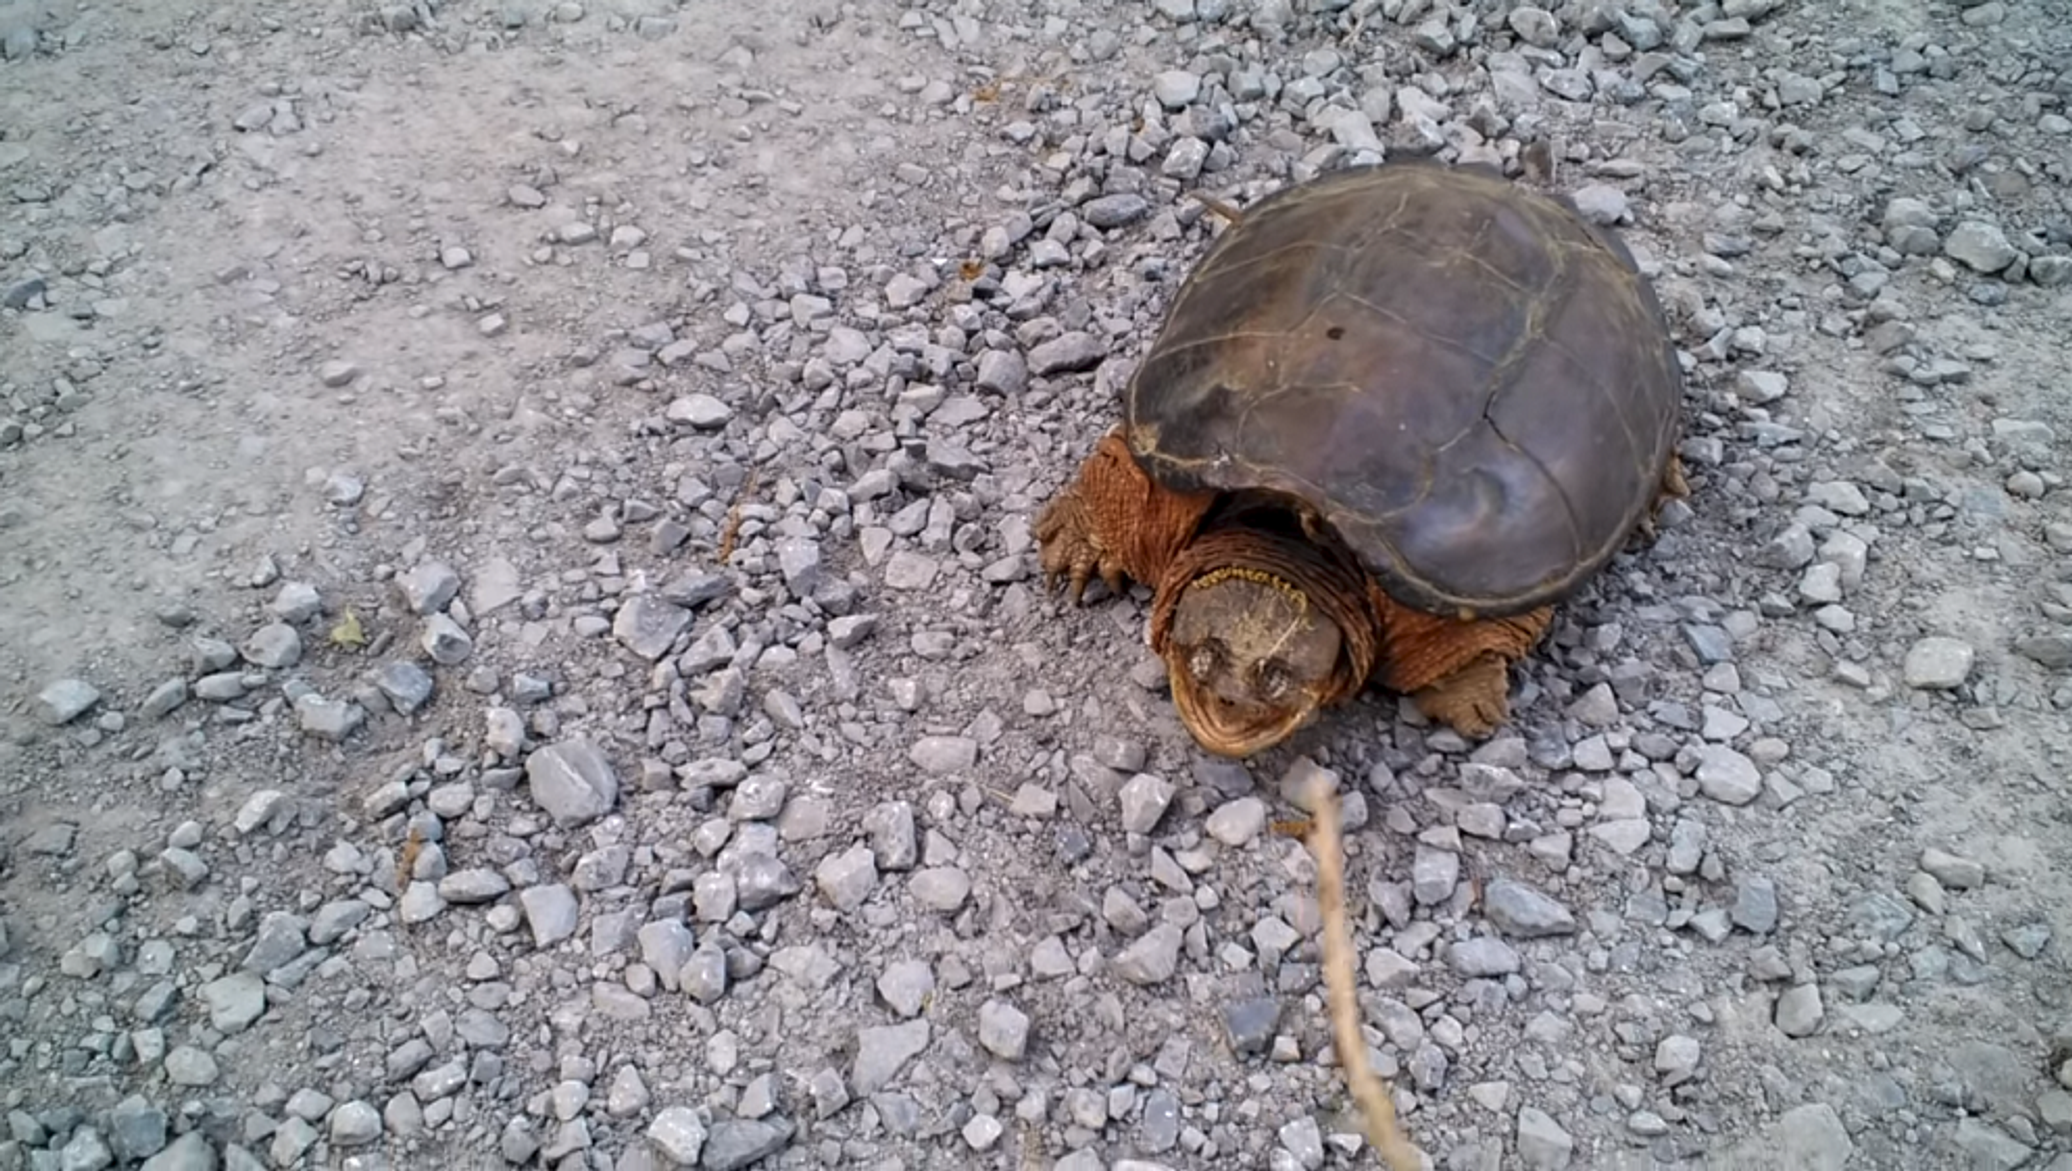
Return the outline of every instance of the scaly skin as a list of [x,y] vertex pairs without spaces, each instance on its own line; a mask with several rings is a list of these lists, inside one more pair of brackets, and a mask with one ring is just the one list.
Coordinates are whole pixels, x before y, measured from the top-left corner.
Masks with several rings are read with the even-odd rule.
[[[1282,741],[1319,709],[1345,701],[1372,681],[1411,697],[1425,715],[1473,739],[1485,736],[1508,720],[1508,666],[1530,651],[1550,624],[1551,606],[1509,618],[1466,621],[1414,611],[1395,602],[1366,575],[1317,571],[1315,550],[1293,550],[1287,536],[1241,528],[1216,529],[1216,565],[1202,565],[1182,554],[1194,544],[1216,495],[1172,493],[1153,482],[1133,460],[1118,430],[1103,436],[1072,482],[1045,508],[1035,527],[1046,579],[1065,582],[1074,601],[1082,601],[1084,586],[1097,575],[1117,594],[1130,579],[1155,589],[1152,648],[1166,660],[1178,710],[1193,736],[1209,751],[1231,756],[1249,756]],[[1210,698],[1198,693],[1194,679],[1169,641],[1174,605],[1190,583],[1208,573],[1233,566],[1279,576],[1337,621],[1347,644],[1345,668],[1294,691],[1275,719],[1252,719],[1244,730],[1215,727]]]
[[1085,586],[1097,575],[1112,593],[1120,595],[1127,579],[1156,587],[1172,558],[1193,536],[1204,514],[1215,501],[1214,493],[1178,494],[1156,485],[1139,469],[1117,430],[1103,437],[1083,464],[1075,480],[1047,505],[1034,526],[1046,578],[1054,583],[1062,578],[1074,603],[1082,602]]

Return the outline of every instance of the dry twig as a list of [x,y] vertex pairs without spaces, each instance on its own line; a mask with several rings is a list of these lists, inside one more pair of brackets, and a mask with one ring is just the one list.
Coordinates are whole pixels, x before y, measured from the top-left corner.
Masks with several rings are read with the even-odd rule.
[[730,560],[735,550],[743,517],[742,510],[750,495],[758,484],[760,472],[759,468],[750,468],[732,500],[720,537],[715,559],[718,566],[724,568]]
[[1242,212],[1232,204],[1201,191],[1190,192],[1190,197],[1212,213],[1217,215],[1235,227],[1243,218]]
[[395,874],[398,893],[407,889],[414,877],[414,871],[419,857],[426,843],[426,839],[419,825],[412,824],[409,828],[398,857]]
[[1304,802],[1311,816],[1311,847],[1317,862],[1323,968],[1335,1047],[1351,1095],[1360,1111],[1367,1139],[1393,1171],[1421,1171],[1422,1160],[1401,1129],[1387,1088],[1368,1065],[1366,1045],[1360,1029],[1352,945],[1345,906],[1344,873],[1337,800],[1328,778],[1312,777]]

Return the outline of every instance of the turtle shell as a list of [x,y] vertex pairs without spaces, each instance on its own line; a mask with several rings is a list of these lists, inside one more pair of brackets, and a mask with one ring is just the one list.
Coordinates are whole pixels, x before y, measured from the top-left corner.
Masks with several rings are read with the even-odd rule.
[[1179,288],[1162,329],[1125,390],[1125,439],[1145,472],[1174,490],[1262,491],[1290,495],[1327,523],[1396,600],[1422,610],[1479,618],[1519,613],[1563,597],[1611,559],[1654,503],[1679,433],[1683,379],[1656,295],[1616,236],[1590,225],[1567,200],[1538,194],[1485,167],[1393,162],[1339,171],[1280,190],[1243,211]]

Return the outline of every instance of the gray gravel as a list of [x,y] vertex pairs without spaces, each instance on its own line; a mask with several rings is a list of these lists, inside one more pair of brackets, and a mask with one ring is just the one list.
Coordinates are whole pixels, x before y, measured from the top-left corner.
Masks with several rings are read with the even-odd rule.
[[[1311,859],[1280,825],[1320,769],[1340,788],[1369,1052],[1434,1167],[2072,1168],[2072,864],[2061,826],[2072,700],[2072,516],[2066,513],[2065,290],[2072,285],[2072,42],[2040,6],[1320,3],[1165,0],[1133,8],[865,2],[771,14],[628,2],[394,5],[309,13],[0,7],[0,74],[24,100],[0,140],[0,678],[0,1169],[1042,1167],[1065,1171],[1367,1166],[1324,1023]],[[1143,592],[1072,610],[1041,589],[1031,519],[1100,433],[1173,288],[1221,222],[1195,194],[1234,205],[1329,168],[1409,155],[1500,165],[1622,232],[1656,282],[1689,374],[1691,498],[1562,612],[1548,645],[1517,676],[1515,725],[1472,745],[1377,694],[1247,765],[1203,758],[1180,729],[1142,640]]]

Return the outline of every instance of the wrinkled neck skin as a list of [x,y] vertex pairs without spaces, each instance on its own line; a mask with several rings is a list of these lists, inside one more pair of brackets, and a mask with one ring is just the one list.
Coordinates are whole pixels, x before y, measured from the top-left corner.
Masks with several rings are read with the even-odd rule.
[[1274,747],[1313,720],[1317,712],[1357,692],[1372,670],[1380,636],[1363,575],[1336,541],[1312,539],[1285,510],[1248,510],[1216,516],[1174,560],[1159,588],[1152,621],[1152,645],[1166,665],[1175,705],[1184,724],[1205,751],[1242,759]]

